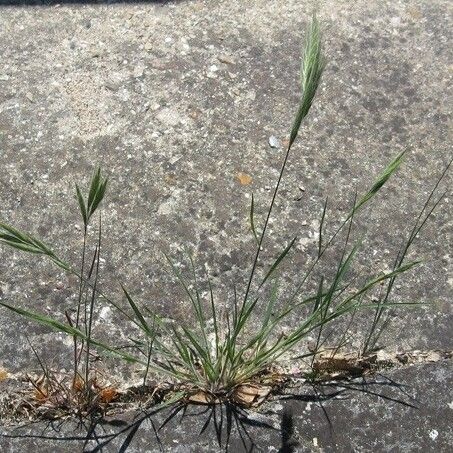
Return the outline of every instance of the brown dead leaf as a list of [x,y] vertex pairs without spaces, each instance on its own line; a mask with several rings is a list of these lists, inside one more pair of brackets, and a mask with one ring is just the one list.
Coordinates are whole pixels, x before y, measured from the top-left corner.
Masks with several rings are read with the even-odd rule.
[[85,383],[83,379],[79,376],[77,376],[73,381],[73,388],[74,390],[79,392],[84,390],[85,386]]
[[171,185],[175,185],[177,181],[177,179],[175,175],[173,174],[167,174],[169,175],[165,175],[164,179],[167,184]]
[[8,378],[9,375],[7,370],[3,368],[0,368],[0,382]]
[[272,387],[257,384],[253,384],[243,384],[236,387],[233,393],[232,397],[234,401],[243,406],[250,407],[256,407],[260,405],[270,393]]
[[219,403],[220,401],[219,399],[212,395],[206,392],[200,390],[200,391],[197,392],[193,394],[188,397],[187,401],[193,404],[209,405]]
[[252,177],[246,173],[240,172],[236,176],[241,185],[247,185],[251,184],[252,180]]
[[100,401],[103,403],[109,403],[113,401],[118,397],[119,393],[114,387],[109,387],[102,389],[99,393]]
[[325,377],[330,378],[341,378],[347,376],[359,376],[368,373],[374,365],[376,361],[376,356],[371,356],[367,358],[360,359],[353,355],[349,354],[337,354],[337,356],[325,356],[321,355],[319,359],[313,364],[313,369]]
[[39,387],[35,389],[34,394],[34,398],[39,402],[45,402],[48,398],[48,393],[46,389],[42,387]]

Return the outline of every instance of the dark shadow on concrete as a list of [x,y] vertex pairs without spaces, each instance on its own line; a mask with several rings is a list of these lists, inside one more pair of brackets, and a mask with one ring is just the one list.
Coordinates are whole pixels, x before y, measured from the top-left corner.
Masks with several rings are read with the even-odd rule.
[[293,413],[291,409],[284,407],[281,423],[281,446],[277,453],[294,453],[299,445],[299,443],[293,439],[294,433],[294,426]]
[[141,5],[152,4],[163,5],[180,3],[188,0],[0,0],[0,6],[45,6],[68,5],[110,5],[133,4],[143,4]]
[[[70,443],[76,442],[78,446],[83,445],[83,453],[101,453],[113,449],[122,453],[126,453],[136,436],[142,436],[141,428],[146,421],[152,429],[146,428],[144,434],[148,439],[154,435],[155,446],[164,452],[174,447],[175,432],[184,433],[182,438],[175,439],[180,443],[189,445],[197,443],[201,438],[217,444],[219,451],[234,452],[267,450],[269,443],[261,445],[264,433],[271,435],[272,441],[279,453],[294,453],[300,445],[295,437],[294,415],[300,414],[298,402],[312,402],[321,408],[329,426],[330,435],[334,435],[335,428],[332,424],[325,403],[337,399],[351,399],[359,393],[379,398],[388,402],[397,403],[410,408],[417,408],[416,401],[406,390],[406,386],[398,383],[383,375],[377,375],[370,378],[366,378],[315,383],[304,393],[282,395],[278,400],[287,402],[281,417],[280,427],[274,426],[266,421],[264,413],[251,412],[229,403],[210,406],[178,404],[170,407],[160,407],[139,413],[130,421],[97,417],[82,419],[75,427],[73,422],[49,422],[43,426],[43,422],[24,425],[0,437],[50,441]],[[278,415],[272,410],[266,414]],[[71,432],[79,434],[71,436]],[[24,428],[27,432],[21,433]]]
[[376,396],[384,400],[389,401],[413,408],[419,407],[415,404],[419,402],[413,398],[406,390],[407,386],[399,383],[382,374],[378,374],[369,378],[365,376],[356,379],[321,382],[316,382],[311,384],[312,393],[302,394],[286,394],[279,398],[281,400],[294,400],[317,403],[321,404],[326,401],[339,398],[346,399],[351,398],[353,394],[359,392],[371,396]]
[[[146,420],[150,423],[154,434],[155,444],[162,451],[166,451],[174,445],[172,441],[176,437],[172,433],[178,427],[182,427],[187,434],[186,438],[176,439],[181,443],[185,442],[189,444],[204,434],[206,439],[216,439],[219,449],[226,452],[249,451],[263,450],[267,445],[259,446],[259,440],[262,436],[262,429],[278,432],[278,429],[263,421],[250,417],[248,412],[231,404],[227,403],[213,406],[176,405],[170,408],[152,410],[138,415],[130,423],[122,420],[107,420],[101,417],[94,417],[80,420],[76,427],[67,421],[46,423],[43,428],[43,422],[30,423],[17,428],[17,433],[2,434],[0,437],[12,439],[33,439],[35,445],[38,440],[55,442],[66,446],[74,444],[75,452],[83,443],[82,452],[87,453],[100,453],[114,449],[120,453],[127,452],[133,440],[139,433],[140,429]],[[284,415],[281,434],[282,444],[282,452],[293,452],[289,447],[293,445],[291,438],[293,429],[291,419]],[[161,436],[166,430],[167,441],[164,445]],[[108,433],[106,429],[114,427],[114,433]],[[82,433],[77,435],[68,435],[72,432]],[[37,430],[36,434],[29,434],[32,430]],[[145,436],[151,435],[148,430]],[[25,429],[28,433],[20,433]]]
[[[75,428],[66,419],[60,422],[50,421],[43,426],[43,422],[30,422],[14,429],[18,431],[24,430],[31,431],[36,427],[37,433],[33,434],[19,432],[16,434],[13,432],[8,434],[2,433],[0,437],[7,439],[29,439],[47,441],[53,441],[59,444],[64,443],[66,448],[70,444],[74,444],[74,451],[79,451],[80,444],[83,444],[83,453],[89,453],[102,452],[106,448],[115,440],[122,437],[124,438],[119,447],[119,452],[126,452],[132,440],[145,420],[150,420],[154,429],[155,426],[151,418],[163,409],[158,409],[136,417],[135,420],[129,423],[121,420],[108,420],[93,417],[80,420],[80,424]],[[119,429],[112,433],[107,433],[105,429],[106,424],[112,427]],[[161,446],[160,440],[156,428],[154,430],[157,445]],[[82,432],[86,430],[86,434],[67,435],[70,430],[77,432]],[[89,446],[89,443],[94,443],[96,446]]]
[[[187,427],[199,427],[196,438],[204,434],[209,440],[214,434],[219,448],[226,452],[250,451],[263,450],[269,445],[260,445],[259,439],[262,438],[262,429],[276,432],[279,430],[268,423],[256,419],[250,416],[248,411],[229,403],[224,403],[211,406],[189,406],[185,405],[177,406],[162,424],[159,430],[164,428],[168,424],[167,429],[172,429],[173,422],[179,425],[186,424]],[[179,413],[181,413],[181,417],[175,420]]]
[[[328,428],[329,437],[335,437],[335,427],[329,414],[329,410],[324,403],[334,400],[352,400],[360,394],[366,395],[370,397],[377,397],[383,401],[389,403],[394,403],[417,410],[420,402],[412,397],[406,390],[408,387],[395,381],[388,377],[380,374],[368,378],[364,376],[360,378],[325,382],[316,382],[311,384],[310,390],[303,394],[293,394],[289,393],[280,397],[279,400],[295,403],[300,402],[312,403],[316,405],[321,409]],[[293,410],[298,407],[292,404]],[[280,451],[292,452],[289,449]],[[331,402],[331,409],[334,408]]]

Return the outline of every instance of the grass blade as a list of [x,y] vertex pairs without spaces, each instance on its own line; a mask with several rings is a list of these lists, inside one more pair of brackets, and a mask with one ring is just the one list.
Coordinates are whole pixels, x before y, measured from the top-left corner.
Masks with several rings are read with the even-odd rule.
[[260,289],[268,279],[274,272],[277,268],[281,262],[286,256],[293,246],[297,238],[298,237],[294,237],[290,243],[288,245],[281,253],[275,261],[267,273],[259,286]]
[[254,219],[254,196],[252,192],[251,206],[250,211],[250,224],[251,230],[255,240],[257,247],[259,244],[259,239],[256,231]]

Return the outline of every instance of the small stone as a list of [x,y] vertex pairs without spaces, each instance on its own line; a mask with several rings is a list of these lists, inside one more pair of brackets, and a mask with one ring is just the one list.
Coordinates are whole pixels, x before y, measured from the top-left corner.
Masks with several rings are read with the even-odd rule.
[[236,64],[236,61],[231,57],[227,55],[223,54],[217,57],[219,61],[225,64],[232,65]]
[[5,74],[0,74],[0,81],[7,81],[9,80],[9,76]]
[[268,140],[269,146],[272,148],[280,148],[281,144],[280,140],[275,136],[273,135],[271,135]]
[[146,42],[144,45],[144,49],[148,51],[152,50],[152,43],[150,42]]
[[433,429],[429,432],[429,436],[432,441],[435,441],[437,438],[439,434],[437,430]]
[[245,96],[246,99],[253,101],[256,99],[256,92],[254,90],[250,90]]
[[211,65],[208,69],[206,76],[209,78],[216,78],[216,73],[217,73],[219,69],[218,66],[214,65]]
[[133,77],[135,78],[139,78],[143,76],[144,72],[144,68],[142,66],[138,66],[134,69],[133,73]]
[[30,102],[34,102],[33,95],[29,92],[28,91],[25,95],[25,96]]
[[181,117],[177,111],[169,108],[167,108],[162,110],[156,115],[156,119],[163,124],[168,127],[174,127],[178,125],[181,121]]
[[107,321],[111,318],[112,314],[112,311],[110,307],[104,307],[100,310],[99,317],[101,318],[105,321]]
[[392,17],[390,20],[391,25],[394,27],[398,27],[401,23],[401,18],[399,17]]
[[182,156],[178,155],[180,156],[174,156],[169,159],[169,163],[172,165],[173,165],[178,162],[181,158]]
[[105,82],[105,87],[109,90],[113,92],[119,91],[118,90],[120,86],[120,82],[111,80],[109,80]]
[[155,59],[151,63],[151,67],[154,69],[161,70],[165,70],[169,68],[169,64],[164,61],[160,61]]

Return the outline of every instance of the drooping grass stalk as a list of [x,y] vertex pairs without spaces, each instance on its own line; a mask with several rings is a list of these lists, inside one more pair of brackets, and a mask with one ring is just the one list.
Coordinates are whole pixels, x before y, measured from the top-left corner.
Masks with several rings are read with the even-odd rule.
[[151,364],[152,355],[153,351],[153,347],[154,337],[150,338],[152,339],[147,339],[146,346],[147,347],[146,354],[146,365],[143,378],[143,386],[147,385],[146,384],[146,381],[148,376]]
[[[343,249],[334,283],[326,294],[326,300],[329,301],[325,304],[322,304],[323,290],[323,276],[322,278],[318,292],[320,300],[316,299],[314,312],[321,306],[324,305],[324,307],[321,311],[321,321],[326,321],[330,305],[337,290],[340,279],[342,277],[341,270],[351,234],[355,212],[353,211],[349,221],[348,219],[349,224]],[[320,344],[324,323],[322,322],[318,331],[315,352],[312,357],[312,367]],[[323,213],[321,219],[320,234],[321,236],[322,225],[324,221],[327,202],[324,205]],[[322,243],[320,238],[318,252],[318,256],[319,258],[322,248]],[[355,192],[353,203],[353,207],[356,206],[357,192]]]
[[[78,185],[75,185],[77,198],[84,226],[83,235],[82,257],[79,280],[79,288],[77,304],[75,328],[79,330],[80,324],[80,318],[83,296],[86,286],[86,280],[90,280],[94,265],[97,257],[95,281],[93,286],[90,307],[90,312],[87,317],[87,304],[85,296],[84,309],[84,329],[88,342],[86,345],[86,358],[85,383],[88,387],[89,373],[89,358],[93,311],[99,268],[99,259],[101,235],[101,217],[100,217],[98,245],[95,252],[90,270],[88,275],[88,279],[84,279],[88,227],[90,220],[104,197],[108,182],[107,178],[103,179],[99,167],[91,180],[89,191],[86,202]],[[78,372],[80,354],[78,353],[77,336],[74,339],[74,383],[77,378]],[[80,352],[81,354],[84,344],[82,340]]]
[[[446,195],[447,191],[445,191],[439,196],[430,209],[427,208],[435,195],[439,186],[445,177],[453,161],[453,158],[443,170],[426,200],[407,239],[396,256],[393,269],[401,266],[413,242],[436,208]],[[386,292],[383,298],[379,299],[371,326],[365,338],[362,353],[365,355],[376,347],[376,345],[382,333],[389,323],[391,311],[379,328],[380,321],[386,309],[386,305],[389,299],[395,283],[396,276],[388,281]]]
[[[287,306],[292,307],[297,307],[294,302],[309,277],[317,265],[321,260],[326,251],[332,246],[336,238],[348,223],[352,217],[358,213],[379,191],[394,173],[398,170],[402,163],[406,151],[403,151],[390,163],[378,177],[370,189],[360,198],[358,203],[351,210],[346,217],[340,224],[326,243],[322,247],[318,249],[318,253],[316,257],[309,266],[307,270],[297,286],[295,290],[286,303]],[[321,222],[324,222],[325,216],[324,211]]]
[[94,281],[91,293],[91,297],[90,301],[89,312],[87,323],[87,335],[86,352],[85,375],[85,381],[88,392],[89,390],[88,386],[90,374],[90,352],[92,333],[93,318],[94,312],[94,307],[97,294],[97,286],[99,277],[100,255],[101,250],[102,230],[102,217],[100,212],[99,216],[98,237],[98,241],[95,252],[94,257],[95,266]]
[[[76,316],[75,327],[79,330],[80,322],[80,316],[82,303],[82,299],[84,287],[84,281],[83,277],[85,270],[85,261],[87,241],[87,225],[84,224],[83,242],[82,251],[82,256],[81,260],[80,273],[78,294]],[[74,387],[78,376],[79,361],[78,344],[78,337],[74,336],[73,340],[74,348],[74,360],[73,383]],[[81,349],[83,349],[83,342],[81,342]],[[77,190],[79,194],[79,190],[77,186]]]
[[[262,246],[266,233],[268,224],[285,170],[292,146],[298,134],[302,122],[307,115],[311,107],[321,79],[322,74],[326,65],[326,61],[322,51],[320,27],[316,17],[313,17],[307,35],[304,54],[301,71],[301,85],[302,95],[294,123],[291,132],[289,141],[273,194],[271,200],[263,227],[259,239],[255,256],[243,300],[241,310],[245,308],[253,281]],[[252,224],[254,227],[253,215],[251,215]],[[255,229],[253,229],[256,237]]]

